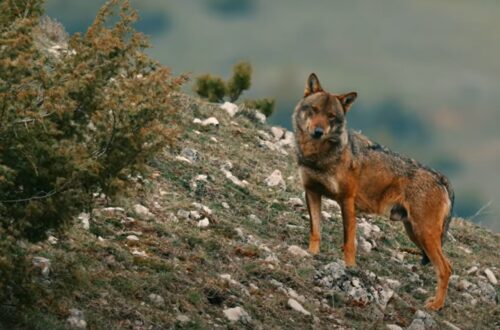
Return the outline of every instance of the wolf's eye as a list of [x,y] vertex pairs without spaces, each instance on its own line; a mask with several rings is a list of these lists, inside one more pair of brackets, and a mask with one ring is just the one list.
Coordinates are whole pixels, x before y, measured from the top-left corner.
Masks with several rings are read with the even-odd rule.
[[328,119],[331,121],[335,120],[336,118],[337,117],[333,114],[331,113],[327,115]]

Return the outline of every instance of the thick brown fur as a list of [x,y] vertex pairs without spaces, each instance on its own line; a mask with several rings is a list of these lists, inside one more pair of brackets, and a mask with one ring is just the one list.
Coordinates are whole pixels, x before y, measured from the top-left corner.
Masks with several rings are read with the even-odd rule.
[[355,266],[356,211],[386,215],[392,220],[401,220],[410,238],[421,250],[423,254],[422,264],[431,262],[436,270],[437,278],[436,295],[427,301],[426,307],[435,310],[442,308],[444,304],[451,270],[450,264],[442,252],[442,242],[451,219],[454,195],[448,179],[439,173],[418,163],[414,160],[403,157],[378,144],[374,143],[360,133],[349,131],[346,125],[346,115],[357,96],[355,92],[344,94],[332,94],[323,90],[316,75],[312,73],[307,81],[304,96],[296,107],[293,118],[297,148],[297,157],[302,181],[305,191],[311,226],[309,251],[314,254],[319,253],[320,237],[321,202],[322,196],[336,200],[341,207],[344,231],[344,258],[347,265]]

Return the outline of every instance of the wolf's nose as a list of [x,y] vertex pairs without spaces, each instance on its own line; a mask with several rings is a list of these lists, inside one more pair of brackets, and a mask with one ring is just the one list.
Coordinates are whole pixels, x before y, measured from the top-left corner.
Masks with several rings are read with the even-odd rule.
[[314,133],[312,135],[313,138],[318,139],[323,135],[323,129],[321,127],[317,127],[314,129]]

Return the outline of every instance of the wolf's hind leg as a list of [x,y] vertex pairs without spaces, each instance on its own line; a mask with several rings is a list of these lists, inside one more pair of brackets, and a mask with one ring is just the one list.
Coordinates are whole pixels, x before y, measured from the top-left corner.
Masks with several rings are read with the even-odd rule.
[[412,224],[407,220],[409,219],[404,219],[403,222],[406,231],[409,237],[416,246],[422,251],[422,255],[421,264],[425,266],[426,265],[430,263],[430,261],[427,255],[424,250],[421,246],[417,239],[413,230]]
[[409,237],[414,243],[422,252],[422,256],[421,263],[423,265],[427,265],[430,261],[420,245],[420,244],[416,238],[411,224],[408,217],[408,211],[404,206],[400,204],[395,204],[392,208],[390,212],[390,219],[394,221],[402,221],[404,225],[406,231]]
[[451,274],[451,265],[444,255],[442,249],[441,237],[442,227],[439,221],[434,222],[428,221],[426,224],[428,227],[431,222],[434,228],[426,228],[427,230],[419,232],[413,232],[416,234],[416,238],[419,242],[428,258],[433,265],[435,269],[437,277],[437,287],[435,296],[426,301],[426,308],[437,310],[441,309],[444,305],[446,295],[448,287],[449,278]]

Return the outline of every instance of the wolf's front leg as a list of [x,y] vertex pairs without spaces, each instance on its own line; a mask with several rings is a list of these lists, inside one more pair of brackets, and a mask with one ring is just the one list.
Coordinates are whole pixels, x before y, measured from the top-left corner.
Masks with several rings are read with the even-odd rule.
[[344,259],[347,266],[355,266],[356,246],[355,242],[356,238],[356,226],[355,209],[354,198],[346,198],[341,204],[342,217],[343,221],[344,237]]
[[321,236],[320,231],[321,209],[321,195],[315,192],[310,190],[306,190],[306,201],[309,213],[310,219],[310,236],[309,249],[310,253],[315,254],[319,253],[320,240]]

